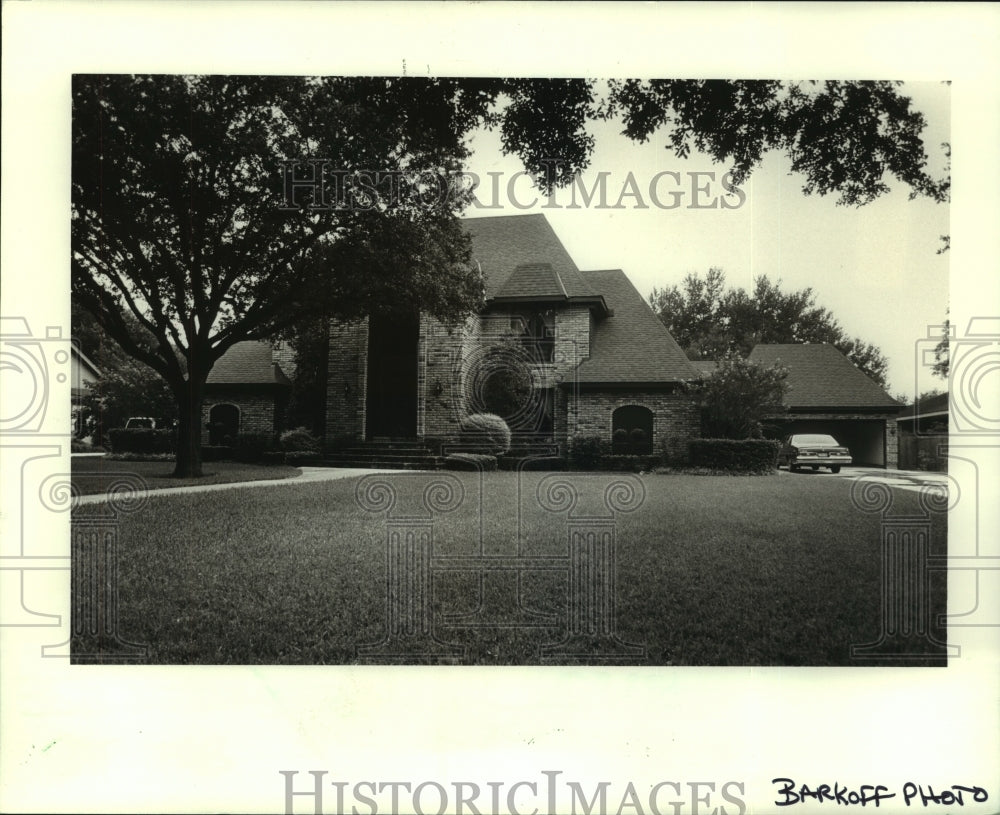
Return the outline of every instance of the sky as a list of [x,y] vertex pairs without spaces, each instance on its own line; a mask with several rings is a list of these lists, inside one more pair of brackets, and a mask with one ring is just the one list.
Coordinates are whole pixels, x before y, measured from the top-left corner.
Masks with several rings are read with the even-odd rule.
[[[942,235],[949,234],[949,206],[924,198],[909,200],[909,187],[887,178],[891,191],[863,207],[837,206],[836,196],[803,195],[803,176],[792,175],[783,154],[769,153],[737,193],[727,194],[721,183],[729,168],[700,153],[679,160],[661,139],[637,145],[620,134],[621,125],[611,122],[591,129],[596,141],[591,166],[580,178],[581,189],[592,190],[603,172],[607,193],[606,206],[599,206],[599,194],[586,205],[584,198],[565,189],[556,193],[555,206],[532,187],[517,157],[503,157],[498,134],[479,130],[469,141],[473,152],[467,168],[482,181],[476,196],[484,206],[469,208],[466,217],[543,212],[580,269],[621,268],[644,297],[655,288],[680,283],[688,273],[703,273],[713,266],[723,268],[728,285],[751,288],[756,278],[764,274],[786,291],[812,288],[818,305],[829,308],[847,333],[877,345],[888,360],[889,394],[914,394],[915,342],[926,337],[928,327],[944,322],[948,302],[950,253],[938,254]],[[909,82],[902,88],[927,119],[924,139],[932,171],[945,167],[941,142],[950,141],[949,86],[939,82]],[[695,208],[715,201],[716,208]],[[655,176],[667,170],[679,176]],[[660,205],[649,194],[651,184]]]

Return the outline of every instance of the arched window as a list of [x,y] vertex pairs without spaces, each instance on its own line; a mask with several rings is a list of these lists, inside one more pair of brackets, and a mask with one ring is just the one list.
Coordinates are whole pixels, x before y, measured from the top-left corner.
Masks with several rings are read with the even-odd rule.
[[212,407],[209,414],[209,445],[234,445],[240,427],[240,409],[234,404],[217,404]]
[[650,455],[653,450],[653,412],[644,407],[635,405],[629,405],[620,407],[614,411],[612,418],[612,450],[616,454]]

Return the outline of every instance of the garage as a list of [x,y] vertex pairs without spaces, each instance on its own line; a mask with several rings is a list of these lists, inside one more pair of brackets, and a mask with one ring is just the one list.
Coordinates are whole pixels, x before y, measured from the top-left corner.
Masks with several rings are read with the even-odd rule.
[[886,467],[886,419],[834,419],[803,418],[776,423],[771,435],[775,438],[780,438],[797,433],[817,433],[831,435],[842,445],[849,447],[854,465]]
[[820,433],[830,435],[850,450],[855,465],[896,469],[898,465],[897,417],[901,407],[880,385],[860,370],[834,346],[823,343],[757,345],[748,357],[750,361],[766,366],[780,365],[788,370],[784,413],[770,417],[766,435],[773,438],[782,438],[793,433]]

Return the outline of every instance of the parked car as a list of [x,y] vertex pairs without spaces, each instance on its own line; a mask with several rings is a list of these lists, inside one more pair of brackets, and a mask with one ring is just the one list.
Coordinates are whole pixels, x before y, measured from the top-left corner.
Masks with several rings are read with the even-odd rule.
[[157,423],[156,419],[149,417],[129,417],[125,424],[125,429],[154,429],[157,427]]
[[785,464],[793,472],[801,468],[810,467],[815,471],[820,467],[827,467],[834,473],[838,473],[842,467],[853,463],[849,448],[839,444],[833,436],[822,434],[794,434],[785,438],[779,457],[779,464]]

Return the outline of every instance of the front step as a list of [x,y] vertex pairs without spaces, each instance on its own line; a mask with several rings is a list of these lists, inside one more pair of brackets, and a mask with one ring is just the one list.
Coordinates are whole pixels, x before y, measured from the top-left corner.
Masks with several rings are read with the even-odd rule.
[[429,450],[423,441],[415,439],[395,439],[387,438],[363,442],[358,442],[326,452],[319,466],[397,469],[421,469],[436,470],[441,468],[441,459]]

